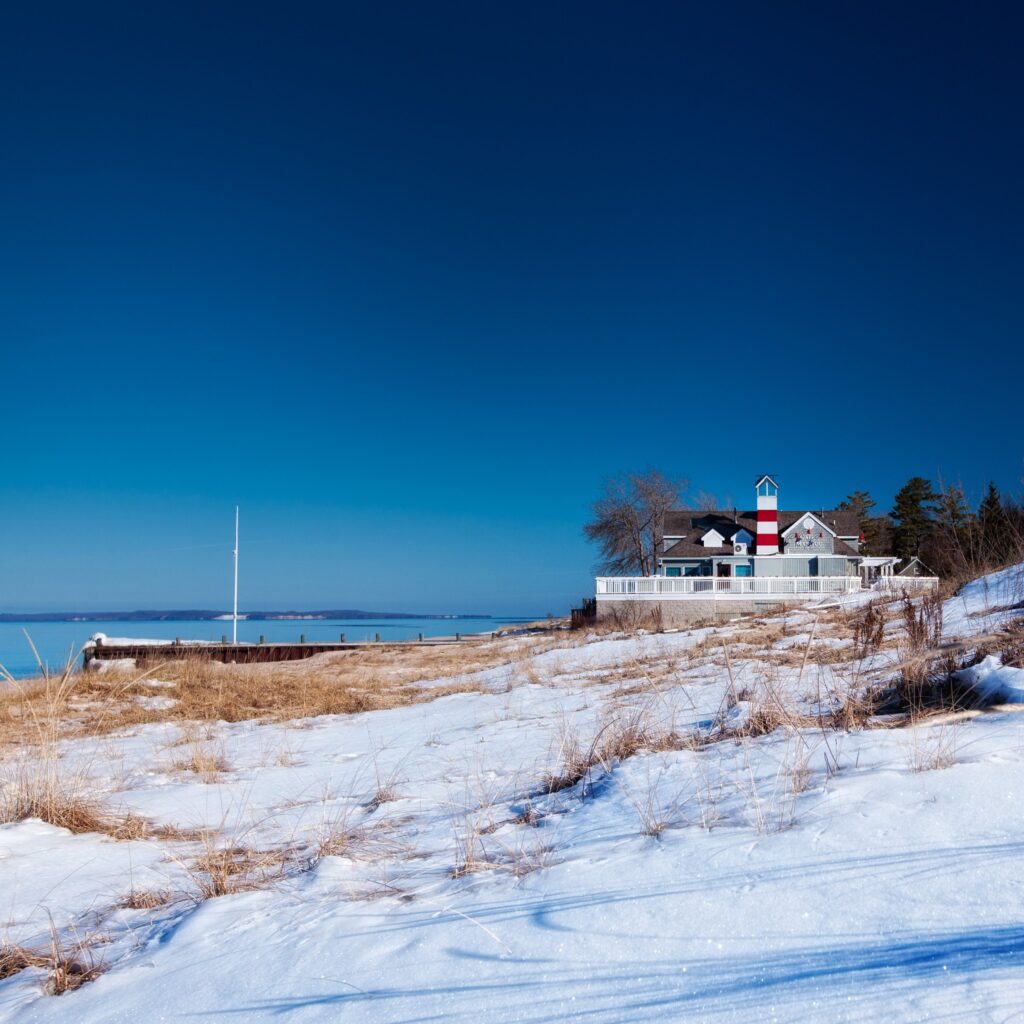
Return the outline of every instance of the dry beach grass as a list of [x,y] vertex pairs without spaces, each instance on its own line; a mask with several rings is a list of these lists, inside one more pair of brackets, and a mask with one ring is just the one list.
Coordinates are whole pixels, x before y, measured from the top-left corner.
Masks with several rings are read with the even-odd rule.
[[71,664],[62,674],[14,682],[0,690],[0,745],[17,745],[33,738],[42,726],[56,738],[79,735],[99,735],[130,726],[166,721],[240,721],[250,719],[281,721],[386,709],[432,700],[455,693],[479,692],[483,686],[472,675],[490,667],[508,666],[513,675],[536,655],[560,646],[573,646],[583,640],[576,634],[560,633],[544,636],[446,645],[373,648],[321,655],[302,661],[277,664],[225,665],[199,657],[153,664],[144,671],[118,669],[77,674]]
[[[487,668],[507,665],[510,681],[531,682],[530,660],[562,644],[572,646],[582,639],[567,633],[453,645],[380,649],[368,648],[275,665],[226,665],[198,658],[158,663],[143,670],[80,672],[71,660],[60,673],[44,672],[38,679],[8,680],[0,691],[0,822],[37,818],[77,834],[97,832],[119,839],[192,839],[194,830],[152,825],[135,815],[114,813],[96,799],[87,762],[71,767],[61,758],[60,744],[67,739],[99,738],[122,730],[160,722],[182,725],[170,769],[213,784],[232,768],[210,725],[248,720],[285,722],[395,708],[486,689],[473,675]],[[372,802],[376,807],[396,797],[396,779],[378,779]]]
[[48,995],[61,995],[74,990],[98,977],[104,968],[94,952],[95,939],[82,939],[77,936],[61,939],[51,920],[49,945],[44,947],[32,947],[0,941],[0,981],[26,970],[35,969],[42,971],[45,979],[44,990]]
[[[584,634],[565,632],[457,645],[358,650],[276,665],[226,665],[198,659],[160,663],[141,671],[76,672],[70,663],[64,672],[6,686],[0,696],[0,749],[3,753],[0,822],[36,817],[76,833],[99,832],[121,839],[184,836],[189,830],[153,826],[136,816],[110,813],[98,804],[88,784],[88,765],[69,768],[60,758],[60,743],[67,738],[97,737],[150,723],[182,723],[172,768],[209,784],[219,781],[232,767],[210,724],[250,720],[285,722],[395,708],[488,689],[475,674],[502,665],[507,687],[554,682],[559,678],[558,662],[538,662],[538,656],[586,642]],[[709,742],[769,735],[778,729],[845,730],[870,726],[882,706],[909,722],[964,709],[964,700],[949,683],[955,670],[987,653],[1004,652],[1010,665],[1024,650],[1024,630],[1013,626],[957,651],[941,644],[941,603],[934,598],[914,602],[893,599],[852,611],[829,611],[815,616],[808,636],[783,613],[725,626],[674,654],[634,656],[577,677],[588,686],[613,687],[610,697],[627,703],[612,707],[594,737],[585,741],[570,730],[563,734],[555,764],[540,787],[550,793],[573,787],[594,771],[641,751],[693,748]],[[729,705],[743,697],[750,709],[741,726],[725,726],[723,713],[716,728],[698,735],[638,710],[637,700],[657,700],[724,668],[731,678]],[[799,668],[798,683],[811,666],[817,668],[817,713],[796,708],[778,686],[778,672]],[[890,655],[880,683],[863,676],[858,659]],[[378,779],[371,807],[396,798],[396,779]],[[733,675],[733,662],[758,673],[741,691]],[[930,765],[944,758],[914,757],[915,763]],[[843,671],[843,662],[857,665],[852,674]]]

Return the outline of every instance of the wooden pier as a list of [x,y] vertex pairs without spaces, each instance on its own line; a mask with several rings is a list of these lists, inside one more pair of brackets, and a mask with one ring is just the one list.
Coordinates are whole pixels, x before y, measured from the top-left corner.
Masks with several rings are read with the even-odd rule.
[[229,664],[246,664],[284,662],[302,660],[321,654],[370,649],[387,649],[451,645],[495,638],[494,633],[428,638],[408,641],[320,642],[280,642],[242,643],[179,641],[158,644],[148,643],[96,643],[83,650],[83,667],[87,668],[92,661],[133,660],[138,664],[187,659],[211,660]]

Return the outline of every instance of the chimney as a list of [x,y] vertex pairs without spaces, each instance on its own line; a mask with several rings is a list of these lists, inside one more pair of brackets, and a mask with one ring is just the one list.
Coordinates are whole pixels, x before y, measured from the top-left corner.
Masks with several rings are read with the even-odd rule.
[[756,555],[777,555],[779,551],[778,508],[777,498],[778,486],[770,475],[763,475],[758,480],[756,486],[757,529],[756,548]]

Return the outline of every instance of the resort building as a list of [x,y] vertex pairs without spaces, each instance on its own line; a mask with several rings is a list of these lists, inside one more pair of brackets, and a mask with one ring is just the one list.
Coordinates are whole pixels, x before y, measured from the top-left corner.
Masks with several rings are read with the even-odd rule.
[[656,615],[666,625],[686,624],[746,612],[764,611],[782,604],[813,602],[869,587],[899,584],[911,590],[933,585],[935,578],[921,575],[921,567],[915,558],[906,577],[897,574],[898,557],[871,557],[861,553],[863,541],[855,512],[819,509],[779,510],[778,503],[779,486],[770,474],[756,480],[754,509],[673,510],[665,514],[657,577],[598,578],[596,590],[598,619],[619,616]]

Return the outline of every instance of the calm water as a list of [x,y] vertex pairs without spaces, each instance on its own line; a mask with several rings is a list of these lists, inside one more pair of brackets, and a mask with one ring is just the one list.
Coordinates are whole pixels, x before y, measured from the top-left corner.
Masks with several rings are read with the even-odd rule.
[[[52,668],[63,667],[72,651],[78,665],[82,646],[96,631],[113,638],[206,640],[217,641],[224,635],[231,636],[231,622],[211,621],[112,622],[0,623],[0,663],[16,678],[38,673],[35,658],[22,630],[27,630],[41,657]],[[494,617],[486,619],[424,619],[420,618],[333,620],[239,621],[238,641],[256,642],[262,633],[267,641],[298,641],[302,633],[309,642],[338,641],[342,632],[348,641],[372,641],[378,632],[382,641],[415,639],[421,631],[427,637],[492,631],[504,626],[533,620],[513,617]]]

